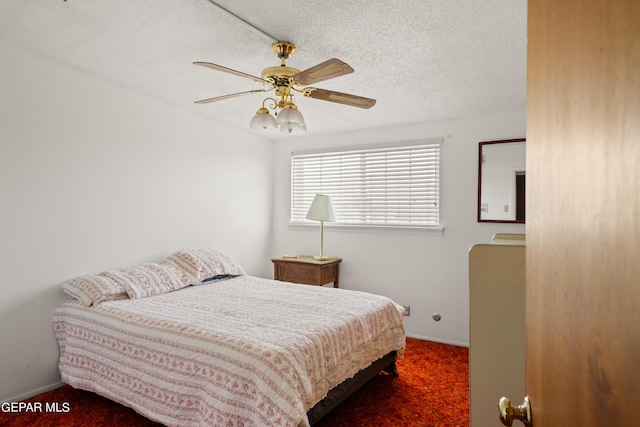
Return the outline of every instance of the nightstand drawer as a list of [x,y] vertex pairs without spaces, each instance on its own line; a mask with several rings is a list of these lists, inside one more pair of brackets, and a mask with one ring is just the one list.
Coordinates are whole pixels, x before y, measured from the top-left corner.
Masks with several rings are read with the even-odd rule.
[[320,281],[321,277],[320,271],[316,266],[303,264],[286,263],[281,265],[281,271],[278,280],[287,281],[297,283],[307,283],[314,284]]
[[321,286],[328,283],[333,283],[335,288],[339,287],[339,264],[342,259],[334,258],[323,261],[314,260],[313,257],[307,257],[302,256],[295,258],[280,258],[272,259],[274,266],[274,279],[276,280]]

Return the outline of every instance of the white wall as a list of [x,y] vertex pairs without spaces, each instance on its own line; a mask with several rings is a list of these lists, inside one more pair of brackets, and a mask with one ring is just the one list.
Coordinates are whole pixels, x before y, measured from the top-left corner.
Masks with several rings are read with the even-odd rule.
[[[405,319],[406,332],[411,336],[464,345],[469,343],[468,251],[473,244],[490,241],[492,235],[498,232],[524,233],[524,224],[477,223],[478,142],[525,137],[525,111],[511,113],[435,122],[327,136],[309,136],[293,140],[278,141],[274,146],[274,198],[273,257],[285,254],[316,254],[319,250],[319,228],[305,229],[289,227],[290,183],[290,161],[291,151],[423,138],[446,137],[441,149],[441,223],[445,228],[444,235],[438,236],[404,232],[382,231],[375,232],[338,230],[325,227],[325,255],[342,257],[340,287],[386,295],[402,305],[411,305],[411,316]],[[443,319],[437,323],[432,318],[434,312],[440,313]]]
[[53,335],[51,319],[54,309],[67,298],[59,291],[63,281],[78,275],[159,260],[181,247],[215,247],[226,251],[238,259],[249,274],[270,276],[272,179],[272,143],[216,123],[33,54],[11,44],[0,43],[0,247],[0,400],[23,395],[58,381],[58,347]]

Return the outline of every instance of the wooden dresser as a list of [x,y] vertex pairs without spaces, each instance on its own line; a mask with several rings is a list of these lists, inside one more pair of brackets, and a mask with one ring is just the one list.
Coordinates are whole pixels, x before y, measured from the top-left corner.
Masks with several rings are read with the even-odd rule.
[[310,256],[301,256],[297,257],[284,257],[271,259],[274,265],[274,280],[321,286],[332,282],[335,289],[339,287],[339,265],[342,260],[339,258],[333,258],[323,261],[319,261]]

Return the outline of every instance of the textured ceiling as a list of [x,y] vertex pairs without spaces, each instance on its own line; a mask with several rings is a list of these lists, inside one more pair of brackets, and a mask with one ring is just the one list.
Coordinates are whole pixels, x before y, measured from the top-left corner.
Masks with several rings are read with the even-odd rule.
[[[281,64],[270,48],[275,38],[296,43],[297,50],[286,64],[302,70],[334,57],[344,60],[355,69],[355,73],[319,83],[318,87],[377,99],[377,105],[367,110],[298,96],[298,105],[307,123],[309,135],[525,109],[527,0],[407,0],[403,1],[375,0],[312,0],[303,2],[290,0],[215,0],[216,4],[205,0],[3,0],[0,4],[0,38],[52,58],[56,61],[249,132],[248,122],[261,104],[264,94],[255,94],[203,105],[192,104],[196,100],[261,88],[250,80],[193,65],[193,61],[212,62],[259,77],[263,68]],[[272,132],[267,137],[271,139],[286,137]]]

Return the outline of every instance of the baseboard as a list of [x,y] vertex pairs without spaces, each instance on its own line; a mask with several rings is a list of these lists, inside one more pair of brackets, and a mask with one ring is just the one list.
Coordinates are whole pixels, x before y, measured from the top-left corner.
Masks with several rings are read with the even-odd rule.
[[440,343],[445,344],[463,347],[469,347],[469,343],[455,342],[457,341],[444,340],[436,338],[428,337],[417,335],[411,334],[407,334],[407,337],[412,338],[423,340],[431,341]]
[[4,400],[2,401],[13,402],[22,401],[30,398],[40,394],[63,386],[65,384],[61,381],[36,389]]

